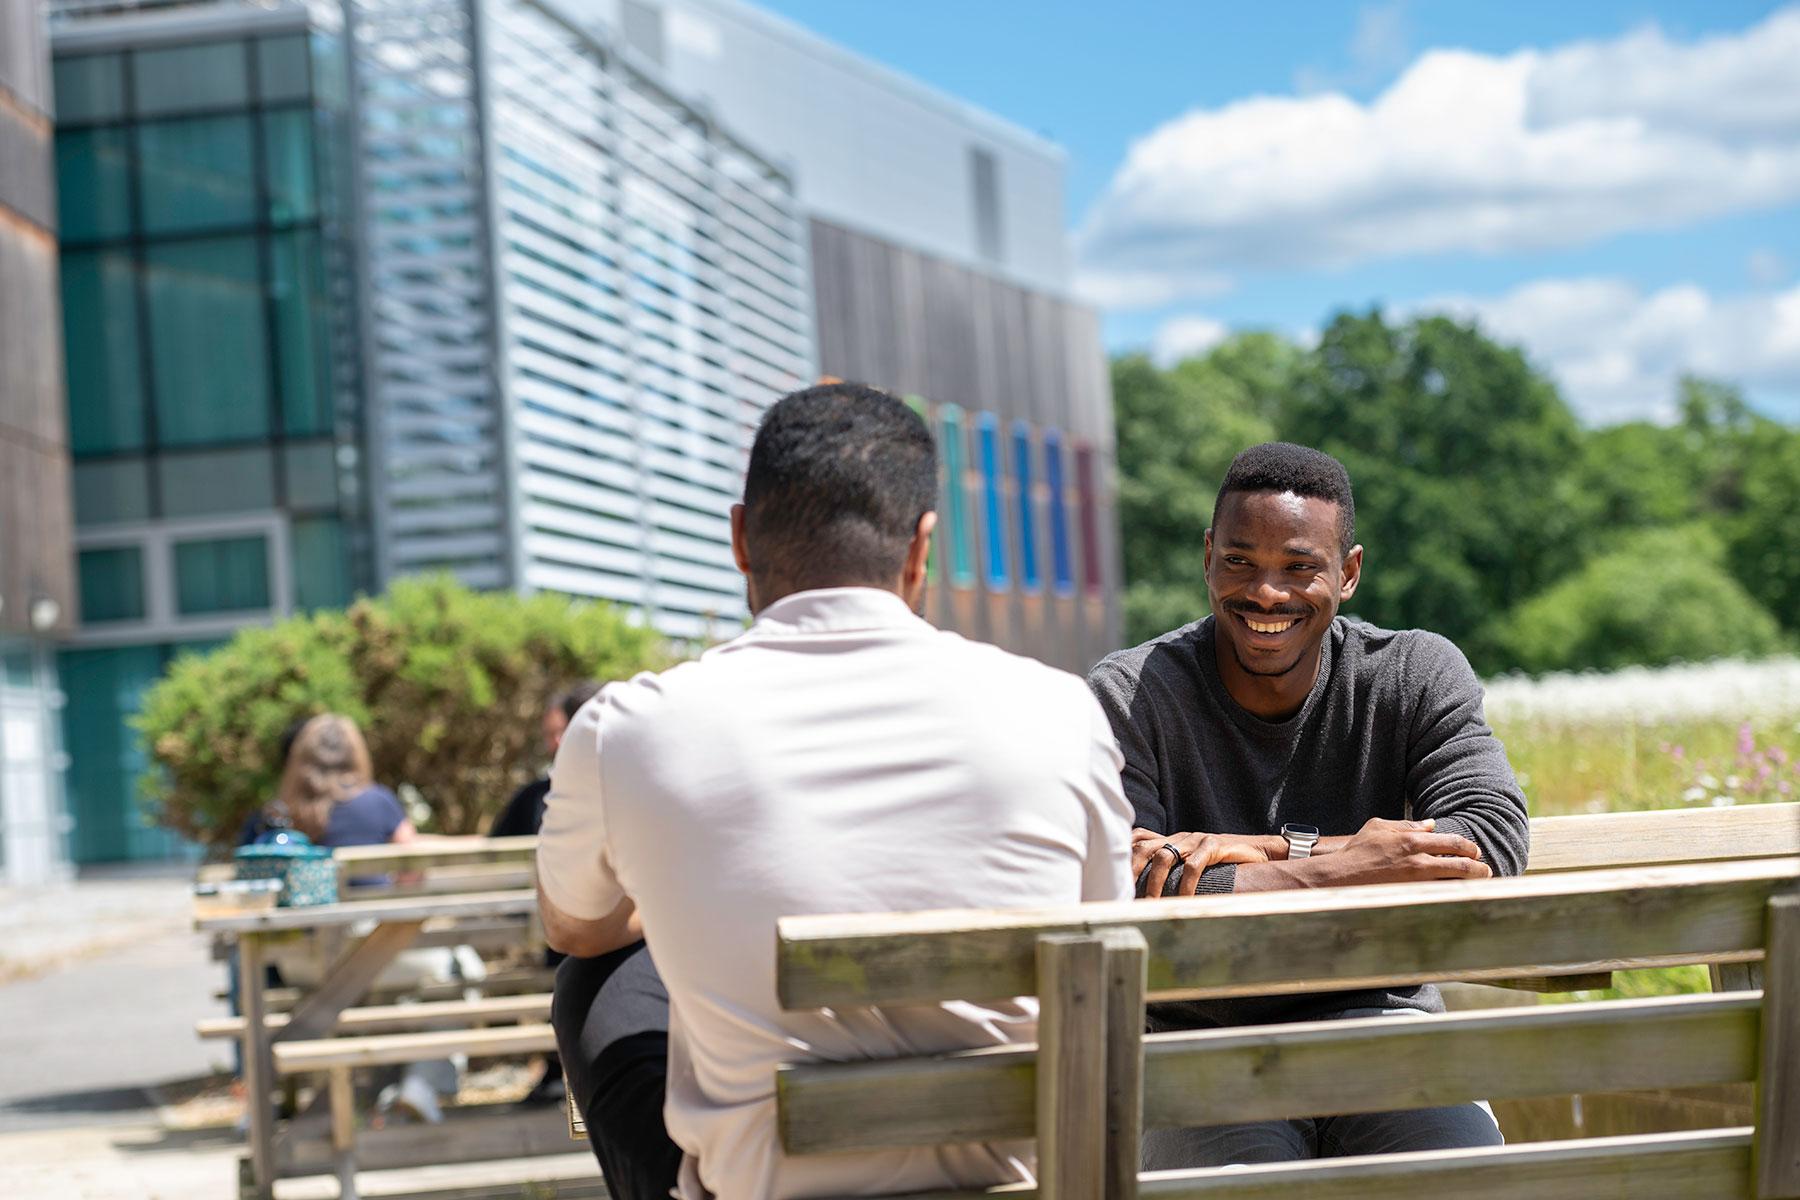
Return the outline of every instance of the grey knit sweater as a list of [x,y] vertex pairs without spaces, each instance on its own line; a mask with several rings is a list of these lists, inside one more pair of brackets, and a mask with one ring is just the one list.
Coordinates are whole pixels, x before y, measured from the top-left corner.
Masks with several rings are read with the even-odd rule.
[[[1496,874],[1517,875],[1524,867],[1530,838],[1525,800],[1500,743],[1483,720],[1481,686],[1460,650],[1439,635],[1421,631],[1387,631],[1340,615],[1327,633],[1319,678],[1299,712],[1283,722],[1264,721],[1232,701],[1217,671],[1212,617],[1102,660],[1088,679],[1107,713],[1125,760],[1122,780],[1139,826],[1162,832],[1276,834],[1287,821],[1316,825],[1325,836],[1354,834],[1368,818],[1437,820],[1437,830],[1471,838]],[[1442,1011],[1435,987],[1176,1003],[1152,1006],[1153,1030],[1313,1019],[1352,1009],[1401,1008]],[[1204,873],[1200,892],[1231,891],[1236,868],[1222,865]]]

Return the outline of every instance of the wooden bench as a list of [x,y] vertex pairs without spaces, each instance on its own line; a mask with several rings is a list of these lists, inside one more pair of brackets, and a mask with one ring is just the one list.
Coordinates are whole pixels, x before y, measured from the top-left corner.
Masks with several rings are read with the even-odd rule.
[[[789,1010],[1038,996],[1042,1009],[1038,1044],[875,1062],[791,1064],[777,1078],[780,1137],[789,1154],[807,1155],[1036,1137],[1040,1176],[1037,1188],[932,1193],[929,1200],[965,1200],[991,1193],[1051,1200],[1365,1198],[1410,1194],[1550,1200],[1637,1196],[1704,1199],[1800,1197],[1800,858],[1542,874],[1535,877],[1020,910],[787,918],[778,927],[778,993]],[[1755,1127],[1138,1176],[1140,1129],[1400,1109],[1487,1099],[1743,1082],[1759,1083]],[[1446,1014],[1142,1035],[1145,999],[1242,996],[1664,963],[1765,961],[1766,991]]]

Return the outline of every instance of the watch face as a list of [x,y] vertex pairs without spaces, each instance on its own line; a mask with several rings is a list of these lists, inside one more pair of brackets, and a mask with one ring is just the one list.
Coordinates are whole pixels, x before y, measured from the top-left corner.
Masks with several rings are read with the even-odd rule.
[[1289,823],[1282,826],[1281,835],[1288,838],[1309,839],[1316,840],[1320,835],[1319,827],[1296,823]]

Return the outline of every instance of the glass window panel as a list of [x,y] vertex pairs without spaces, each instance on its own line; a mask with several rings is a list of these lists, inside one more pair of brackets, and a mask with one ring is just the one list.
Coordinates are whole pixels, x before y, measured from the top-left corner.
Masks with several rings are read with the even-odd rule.
[[73,467],[73,488],[76,523],[81,526],[87,526],[145,520],[151,516],[147,467],[143,458],[134,458],[76,461]]
[[329,301],[319,235],[313,230],[272,236],[270,292],[275,308],[276,343],[283,430],[292,437],[330,433],[333,427],[330,390]]
[[162,674],[163,650],[156,644],[102,649],[65,650],[58,654],[58,674],[67,699],[63,712],[64,744],[69,757],[67,792],[71,817],[70,853],[81,863],[121,860],[133,856],[133,830],[143,822],[136,800],[136,781],[147,763],[140,739],[127,721],[138,712],[143,692]]
[[1046,430],[1044,437],[1044,452],[1052,544],[1053,578],[1056,591],[1066,594],[1074,589],[1073,567],[1064,486],[1062,444],[1060,434],[1055,430]]
[[162,516],[179,517],[236,513],[274,508],[273,453],[267,445],[237,449],[163,454],[160,459],[158,475]]
[[135,53],[133,65],[134,95],[138,113],[143,116],[244,105],[249,101],[244,43],[230,42],[140,50]]
[[318,215],[311,113],[304,108],[263,115],[264,150],[268,176],[267,187],[270,220],[278,225],[312,220]]
[[175,233],[254,224],[256,213],[256,187],[249,116],[229,116],[146,122],[139,127],[139,181],[144,228],[147,233]]
[[78,555],[78,574],[82,624],[87,624],[144,619],[145,614],[142,551],[137,545],[80,551]]
[[261,534],[240,537],[175,543],[174,551],[178,613],[184,616],[266,609],[270,606],[267,541]]
[[147,250],[147,281],[150,304],[150,340],[158,435],[163,445],[196,445],[269,436],[268,372],[263,299],[254,239],[233,238],[155,245]]
[[307,40],[303,33],[261,39],[255,44],[259,95],[266,103],[307,99],[310,92]]
[[1041,586],[1037,553],[1035,519],[1036,498],[1033,493],[1033,477],[1031,467],[1030,427],[1024,422],[1016,422],[1013,428],[1013,460],[1016,484],[1019,537],[1019,566],[1022,584],[1025,588],[1034,590]]
[[978,439],[982,485],[986,558],[986,578],[989,589],[1002,590],[1009,586],[1006,528],[1002,495],[998,425],[996,415],[982,412],[978,420]]
[[290,509],[337,509],[338,501],[334,444],[328,442],[290,444],[282,450],[286,491],[285,502]]
[[1099,592],[1102,584],[1102,571],[1099,554],[1098,519],[1094,456],[1092,447],[1078,443],[1075,448],[1075,455],[1084,586],[1090,592]]
[[121,116],[124,110],[121,60],[117,54],[56,57],[53,68],[55,118],[59,125],[75,122],[113,120]]
[[944,456],[946,483],[946,517],[949,527],[951,575],[952,584],[959,587],[971,587],[974,581],[972,516],[968,499],[964,468],[965,449],[961,410],[954,405],[945,405],[942,410],[942,451]]
[[301,610],[344,607],[352,598],[348,549],[341,521],[332,516],[294,520],[291,527],[292,568],[295,606]]
[[145,403],[141,369],[136,274],[130,258],[122,252],[66,252],[61,259],[63,312],[71,451],[76,455],[140,449],[145,445]]
[[119,128],[61,130],[56,139],[58,214],[60,236],[65,243],[127,236],[130,231],[130,177],[126,131]]

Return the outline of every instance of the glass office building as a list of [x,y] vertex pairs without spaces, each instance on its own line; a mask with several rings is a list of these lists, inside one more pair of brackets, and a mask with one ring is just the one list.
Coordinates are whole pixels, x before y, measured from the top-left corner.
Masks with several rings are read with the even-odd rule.
[[551,591],[621,602],[675,638],[728,637],[746,617],[726,520],[755,426],[768,402],[814,375],[805,224],[783,172],[611,46],[537,0],[357,0],[67,3],[56,24],[57,156],[67,237],[62,254],[82,623],[59,659],[67,689],[75,859],[82,862],[167,855],[176,845],[139,819],[132,796],[144,759],[128,720],[173,655],[213,645],[244,624],[340,603],[403,574],[446,570],[472,586]]
[[219,5],[167,19],[165,14],[58,24],[55,43],[56,155],[62,229],[62,287],[81,626],[61,655],[76,862],[160,856],[176,844],[140,819],[132,796],[143,757],[128,723],[143,691],[181,650],[213,645],[242,625],[313,607],[341,605],[370,580],[360,512],[361,437],[344,233],[344,84],[338,43],[298,10]]

